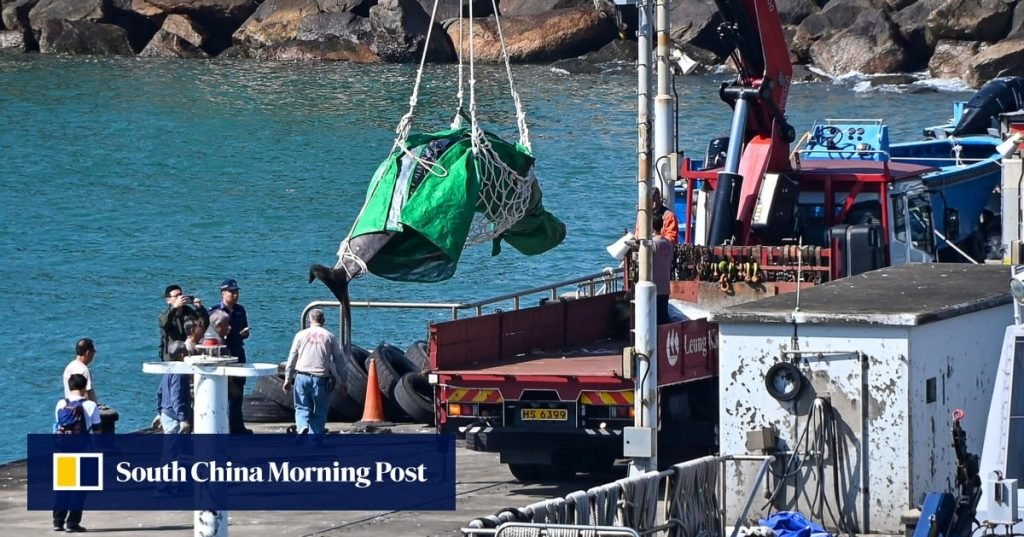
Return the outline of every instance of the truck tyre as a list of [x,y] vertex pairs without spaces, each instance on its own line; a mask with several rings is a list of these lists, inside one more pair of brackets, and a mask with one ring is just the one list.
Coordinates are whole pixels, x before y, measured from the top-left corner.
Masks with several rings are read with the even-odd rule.
[[576,473],[575,469],[571,465],[565,464],[509,464],[509,469],[513,475],[518,480],[525,483],[555,481],[562,481],[572,479]]
[[428,348],[425,342],[421,340],[416,342],[409,346],[405,352],[405,356],[415,369],[416,372],[425,372],[430,370]]
[[520,482],[529,483],[538,480],[540,476],[539,465],[531,464],[508,464],[508,467],[513,476]]
[[434,425],[434,413],[433,390],[429,383],[424,375],[414,372],[403,375],[394,390],[395,400],[399,407],[417,422],[429,425]]
[[243,401],[242,407],[243,419],[250,422],[259,423],[286,422],[294,420],[294,412],[274,402],[263,397],[255,396],[248,396]]

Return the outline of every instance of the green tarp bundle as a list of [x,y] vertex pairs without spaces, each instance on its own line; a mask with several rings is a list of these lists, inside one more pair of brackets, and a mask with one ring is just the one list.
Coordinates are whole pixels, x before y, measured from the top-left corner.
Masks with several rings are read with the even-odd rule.
[[[434,282],[445,280],[454,274],[476,213],[480,210],[479,203],[482,182],[490,179],[480,176],[488,167],[476,164],[469,129],[455,129],[434,133],[413,134],[408,137],[405,146],[417,159],[412,159],[406,151],[396,150],[377,168],[371,181],[364,204],[348,239],[351,251],[361,258],[370,272],[384,278],[401,281]],[[540,254],[560,244],[565,236],[565,225],[543,208],[541,190],[534,180],[525,216],[494,240],[492,254],[498,254],[502,240],[526,255]],[[487,137],[493,151],[503,163],[522,177],[528,177],[535,159],[523,146],[510,144],[487,132]],[[502,203],[507,200],[487,199],[488,203]]]

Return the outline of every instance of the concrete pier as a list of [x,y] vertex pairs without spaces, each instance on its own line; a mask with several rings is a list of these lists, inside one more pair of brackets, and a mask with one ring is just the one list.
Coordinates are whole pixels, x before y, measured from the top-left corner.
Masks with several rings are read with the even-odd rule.
[[[427,512],[349,511],[315,512],[283,511],[279,512],[233,511],[228,516],[231,537],[278,535],[295,536],[459,536],[459,527],[475,517],[490,515],[503,508],[518,507],[537,501],[608,482],[625,475],[625,466],[618,467],[621,473],[578,477],[576,481],[525,485],[515,481],[504,465],[499,464],[498,454],[469,451],[460,447],[457,451],[457,510],[453,512]],[[87,504],[81,525],[88,528],[88,534],[115,536],[154,535],[164,537],[188,537],[193,535],[193,512],[135,511],[89,511]],[[50,511],[26,511],[26,465],[21,461],[0,466],[0,526],[8,536],[54,536]],[[268,424],[246,423],[258,433],[283,432],[291,423]],[[392,432],[433,434],[433,428],[419,425],[399,425]],[[329,423],[328,430],[347,430],[349,424]]]

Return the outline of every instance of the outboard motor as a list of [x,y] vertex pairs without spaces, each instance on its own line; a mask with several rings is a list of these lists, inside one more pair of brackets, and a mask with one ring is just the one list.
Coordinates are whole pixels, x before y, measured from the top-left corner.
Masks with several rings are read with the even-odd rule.
[[986,135],[1001,113],[1016,111],[1024,108],[1024,77],[1002,77],[991,80],[987,83],[966,103],[963,114],[952,131],[952,136],[963,136],[975,134]]

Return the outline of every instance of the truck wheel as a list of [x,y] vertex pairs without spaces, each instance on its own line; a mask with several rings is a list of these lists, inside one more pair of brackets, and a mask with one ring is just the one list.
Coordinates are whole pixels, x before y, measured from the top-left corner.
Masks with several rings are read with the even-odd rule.
[[508,467],[513,476],[520,482],[532,482],[538,480],[540,476],[539,465],[529,464],[508,464]]
[[508,464],[509,470],[517,480],[525,483],[543,481],[562,481],[570,479],[574,477],[576,473],[575,469],[571,466],[566,464]]

